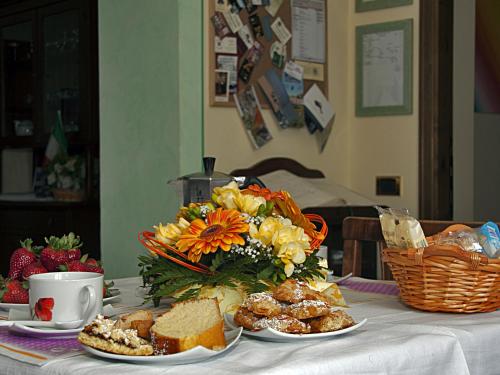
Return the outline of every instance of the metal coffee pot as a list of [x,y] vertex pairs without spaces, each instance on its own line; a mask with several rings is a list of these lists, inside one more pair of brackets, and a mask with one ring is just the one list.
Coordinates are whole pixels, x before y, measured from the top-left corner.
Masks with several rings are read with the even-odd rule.
[[175,180],[169,181],[169,185],[173,185],[176,186],[182,198],[183,205],[186,206],[191,202],[195,203],[209,201],[215,187],[223,186],[233,181],[237,181],[240,180],[221,172],[214,171],[215,161],[215,157],[204,157],[203,160],[204,171],[183,176]]

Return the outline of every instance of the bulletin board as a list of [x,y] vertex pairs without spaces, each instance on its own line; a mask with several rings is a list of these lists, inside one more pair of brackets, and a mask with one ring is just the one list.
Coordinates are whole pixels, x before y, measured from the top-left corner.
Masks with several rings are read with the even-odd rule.
[[[253,38],[263,46],[263,54],[259,61],[255,66],[247,84],[238,77],[237,93],[249,85],[253,85],[262,107],[269,108],[267,101],[257,82],[258,79],[265,74],[265,72],[272,68],[281,76],[284,68],[278,69],[272,62],[270,49],[274,42],[279,40],[274,32],[272,32],[272,40],[268,41],[264,36]],[[215,6],[217,0],[208,0],[208,19],[206,20],[209,32],[208,54],[209,74],[209,102],[211,106],[224,107],[235,107],[233,96],[230,94],[227,102],[217,101],[215,92],[217,63],[217,57],[219,54],[215,52],[215,29],[211,19],[214,15],[216,11]],[[292,59],[292,43],[294,36],[292,30],[292,21],[291,0],[283,0],[275,16],[270,15],[264,6],[258,6],[256,11],[251,14],[257,14],[261,20],[265,16],[271,16],[271,22],[272,24],[279,16],[292,35],[290,39],[286,44],[286,55],[285,62]],[[328,1],[324,0],[324,23],[325,27],[324,34],[324,63],[322,64],[322,80],[311,80],[304,78],[303,82],[304,83],[304,95],[312,85],[315,83],[328,99],[328,32],[327,11]],[[251,32],[253,31],[249,21],[249,14],[245,8],[238,13],[243,25],[249,25]],[[235,56],[238,56],[238,71],[242,63],[249,52],[249,49],[242,53],[238,52]],[[225,36],[239,38],[237,33],[231,33]]]

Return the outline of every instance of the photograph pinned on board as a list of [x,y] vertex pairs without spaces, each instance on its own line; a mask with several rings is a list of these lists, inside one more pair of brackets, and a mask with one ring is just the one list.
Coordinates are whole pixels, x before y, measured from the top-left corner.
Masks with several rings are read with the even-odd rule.
[[251,0],[254,5],[261,6],[266,6],[270,5],[270,0]]
[[270,50],[270,55],[272,64],[279,69],[282,69],[286,60],[287,55],[286,50],[286,46],[281,43],[282,42],[276,41],[271,45]]
[[238,74],[239,78],[245,83],[248,83],[255,67],[258,63],[262,56],[263,51],[263,47],[260,43],[256,41],[251,48],[248,53],[246,57],[243,61],[240,67]]
[[223,38],[222,39],[216,36],[215,35],[214,44],[214,52],[217,54],[237,54],[237,38],[235,37],[228,37],[230,36]]
[[217,69],[215,72],[215,102],[228,102],[229,98],[229,83],[230,77],[229,79],[230,72],[225,70],[221,70]]
[[307,92],[304,97],[305,114],[306,124],[310,133],[312,134],[318,130],[322,131],[327,128],[329,123],[335,115],[333,108],[319,88],[315,83]]
[[234,13],[238,14],[239,12],[245,8],[245,1],[243,0],[229,0],[229,8],[231,13]]
[[324,64],[308,62],[304,61],[295,60],[295,63],[299,65],[303,68],[303,79],[305,80],[324,81]]
[[231,32],[227,24],[224,16],[223,13],[217,12],[215,12],[215,13],[211,18],[212,23],[214,27],[215,34],[220,38],[222,38],[229,34]]
[[285,88],[280,78],[277,74],[275,70],[271,68],[272,69],[267,70],[265,74],[258,79],[258,83],[264,94],[277,120],[280,127],[283,128],[295,127],[298,120],[297,114],[295,112]]
[[239,93],[234,95],[234,99],[239,115],[243,122],[244,127],[252,143],[255,148],[260,148],[271,140],[272,136],[267,127],[262,114],[262,109],[257,96],[253,85],[249,85]]
[[287,92],[290,97],[298,97],[303,95],[304,91],[303,73],[303,69],[300,65],[296,64],[292,61],[288,61],[285,66],[282,77],[283,84]]
[[271,42],[273,37],[273,35],[271,27],[271,21],[272,19],[270,15],[263,15],[261,18],[261,22],[263,30],[263,34],[265,38],[268,42]]
[[303,99],[298,97],[290,97],[290,102],[291,102],[295,112],[297,115],[297,122],[292,126],[295,128],[301,128],[305,126],[305,110],[304,106]]
[[225,12],[224,14],[225,20],[232,33],[237,33],[243,26],[243,24],[240,17],[237,13]]
[[257,7],[253,2],[252,0],[244,0],[246,9],[249,15],[250,15],[257,11]]
[[271,24],[271,28],[281,43],[285,45],[290,39],[292,35],[291,34],[280,17],[279,17]]
[[253,45],[255,41],[253,36],[248,25],[246,24],[239,29],[238,34],[241,39],[245,44],[248,49],[252,48]]
[[229,94],[232,95],[238,91],[238,56],[232,55],[225,55],[221,54],[216,56],[216,70],[227,71],[229,72]]
[[283,0],[270,0],[270,4],[269,5],[265,7],[266,11],[273,17],[275,17],[277,13],[283,2]]
[[213,0],[215,3],[215,11],[223,13],[226,12],[228,12],[230,9],[229,1],[227,0]]
[[259,16],[256,14],[252,14],[254,15],[249,16],[249,21],[252,28],[253,33],[256,38],[262,37],[264,35],[263,30],[263,29]]

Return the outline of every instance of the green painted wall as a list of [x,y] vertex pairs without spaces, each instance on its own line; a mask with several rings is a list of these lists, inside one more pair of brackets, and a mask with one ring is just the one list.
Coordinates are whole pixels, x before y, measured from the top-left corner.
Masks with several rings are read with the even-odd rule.
[[202,61],[201,49],[202,37],[201,20],[202,9],[201,0],[99,0],[100,139],[101,227],[101,251],[107,278],[113,278],[138,275],[137,256],[144,251],[137,240],[137,234],[157,223],[172,220],[178,207],[178,198],[173,190],[166,185],[167,180],[199,169],[202,152],[202,98],[201,83]]
[[180,171],[182,175],[200,171],[202,167],[203,143],[203,10],[202,5],[204,0],[178,0],[179,22],[179,63],[179,99],[181,123],[180,132]]

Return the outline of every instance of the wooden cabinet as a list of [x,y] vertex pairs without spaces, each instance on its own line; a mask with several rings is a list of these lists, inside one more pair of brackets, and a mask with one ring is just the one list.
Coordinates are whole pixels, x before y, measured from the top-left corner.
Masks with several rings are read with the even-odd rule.
[[[1,272],[5,274],[10,254],[18,245],[20,240],[30,236],[38,243],[43,243],[44,236],[59,235],[73,231],[81,236],[84,243],[84,250],[99,258],[99,169],[97,18],[97,0],[4,0],[0,6],[0,230]],[[83,161],[83,201],[60,201],[50,196],[50,189],[37,189],[47,184],[43,177],[47,164],[45,154],[50,135],[59,117],[68,145],[68,155],[79,155]]]

